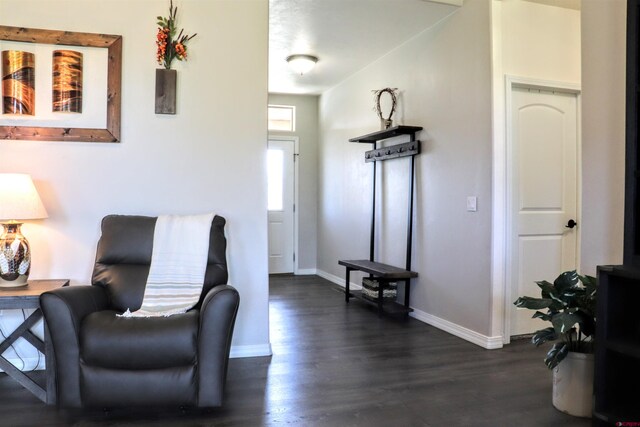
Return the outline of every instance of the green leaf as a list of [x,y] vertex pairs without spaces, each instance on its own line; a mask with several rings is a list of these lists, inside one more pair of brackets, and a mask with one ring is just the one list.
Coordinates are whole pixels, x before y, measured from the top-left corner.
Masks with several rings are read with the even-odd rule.
[[580,316],[576,314],[567,312],[562,312],[553,316],[551,321],[555,330],[559,334],[566,333],[570,331],[574,326],[577,323],[581,320]]
[[558,276],[554,282],[554,286],[558,293],[562,294],[564,291],[578,286],[580,282],[577,272],[574,270],[570,271],[564,272]]
[[536,311],[532,317],[533,318],[539,318],[542,320],[547,321],[551,321],[552,319],[552,315],[547,313],[544,313],[540,311]]
[[595,277],[586,275],[587,276],[579,276],[580,281],[581,281],[585,288],[587,292],[587,294],[595,294],[597,287],[597,280]]
[[538,331],[533,335],[532,339],[532,343],[537,347],[546,342],[554,340],[558,338],[558,336],[553,327],[549,327]]
[[514,303],[517,307],[530,309],[535,310],[543,309],[548,307],[552,304],[552,300],[544,298],[534,298],[526,296],[523,297],[519,297]]
[[569,350],[567,342],[560,342],[555,344],[549,351],[546,356],[544,360],[546,366],[550,369],[554,369],[567,355]]
[[567,306],[567,302],[563,300],[561,295],[555,294],[551,294],[550,297],[553,302],[552,306],[554,310],[558,311],[563,309]]
[[545,280],[541,281],[537,281],[536,283],[541,289],[542,297],[545,298],[549,298],[551,294],[555,294],[557,292],[556,291],[553,285],[549,282]]
[[585,275],[584,276],[580,275],[579,276],[579,277],[582,282],[585,286],[586,287],[593,287],[595,288],[597,284],[597,278],[593,276]]
[[559,299],[562,300],[565,306],[570,309],[573,308],[578,307],[579,305],[578,299],[584,295],[584,290],[580,289],[572,289],[565,291],[559,295]]
[[596,323],[595,318],[592,314],[586,313],[584,311],[580,310],[575,313],[580,319],[579,324],[580,330],[585,337],[587,337],[595,335]]

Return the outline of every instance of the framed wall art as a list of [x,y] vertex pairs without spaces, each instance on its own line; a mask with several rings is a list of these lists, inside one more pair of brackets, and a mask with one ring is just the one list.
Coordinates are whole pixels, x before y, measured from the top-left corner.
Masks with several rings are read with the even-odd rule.
[[105,48],[107,53],[106,88],[106,119],[104,127],[82,127],[64,126],[65,122],[61,120],[62,126],[57,127],[47,126],[40,126],[0,125],[0,139],[11,140],[62,141],[95,142],[120,142],[121,96],[122,62],[122,37],[118,35],[62,31],[6,26],[0,26],[0,41],[82,47],[99,48]]

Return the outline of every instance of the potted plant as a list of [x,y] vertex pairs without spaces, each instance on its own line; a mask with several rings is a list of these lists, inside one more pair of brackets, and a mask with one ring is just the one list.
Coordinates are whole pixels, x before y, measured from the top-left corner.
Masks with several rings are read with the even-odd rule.
[[546,366],[554,371],[553,388],[553,404],[559,410],[573,415],[587,417],[591,416],[592,408],[594,339],[596,322],[596,279],[591,276],[581,276],[575,270],[562,273],[551,283],[545,280],[536,282],[541,290],[541,298],[522,296],[513,303],[518,307],[536,310],[532,317],[551,322],[551,326],[535,332],[532,338],[532,343],[537,346],[549,341],[559,340],[548,352],[544,360]]

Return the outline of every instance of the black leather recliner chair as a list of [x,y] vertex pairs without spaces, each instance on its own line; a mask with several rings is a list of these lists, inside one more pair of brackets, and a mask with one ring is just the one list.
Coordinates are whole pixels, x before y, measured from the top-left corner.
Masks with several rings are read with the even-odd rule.
[[212,407],[221,406],[234,325],[239,303],[238,291],[227,285],[226,244],[224,233],[225,219],[216,215],[211,226],[208,261],[202,295],[197,305],[186,313],[168,317],[124,318],[115,316],[127,309],[136,310],[141,306],[151,260],[155,222],[153,217],[111,215],[104,218],[92,278],[92,286],[70,286],[42,294],[40,302],[50,333],[54,349],[57,380],[57,402],[60,407],[108,407],[142,405],[166,405]]

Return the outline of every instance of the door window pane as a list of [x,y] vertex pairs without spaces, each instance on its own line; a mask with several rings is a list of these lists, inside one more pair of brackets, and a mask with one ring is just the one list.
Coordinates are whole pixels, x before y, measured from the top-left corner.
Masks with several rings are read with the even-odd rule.
[[283,174],[284,160],[284,153],[282,150],[272,149],[268,149],[267,160],[268,184],[268,210],[272,211],[283,210],[283,198],[284,178]]
[[295,106],[286,106],[268,105],[268,129],[274,131],[295,131]]

